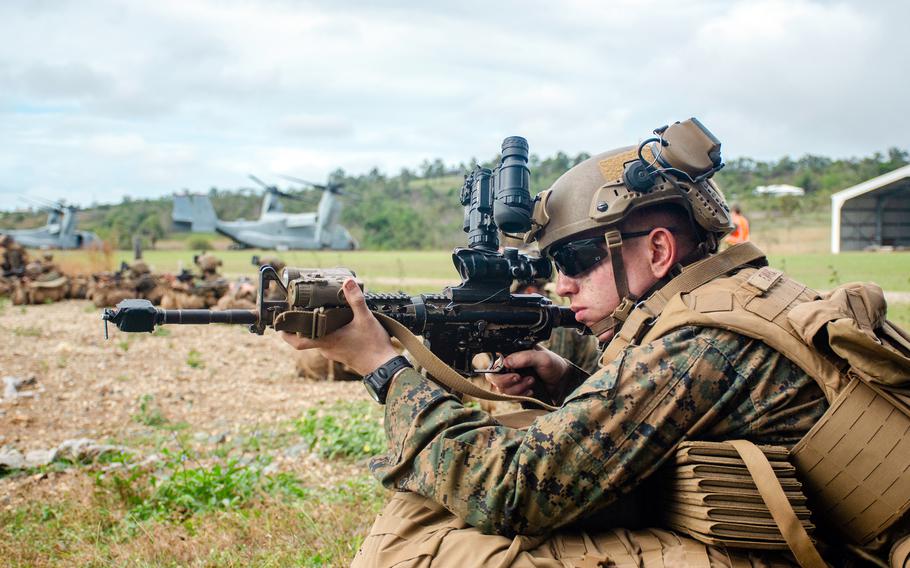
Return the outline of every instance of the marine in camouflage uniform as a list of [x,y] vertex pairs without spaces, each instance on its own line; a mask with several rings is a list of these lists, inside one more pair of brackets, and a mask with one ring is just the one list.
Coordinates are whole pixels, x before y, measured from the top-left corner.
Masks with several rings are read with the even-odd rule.
[[17,276],[22,274],[28,262],[28,258],[26,250],[9,235],[0,235],[0,269],[2,269],[3,276]]
[[17,280],[25,273],[25,267],[28,263],[27,253],[25,249],[20,245],[9,235],[0,235],[0,296],[4,296],[12,294],[16,288]]
[[61,271],[55,262],[51,253],[45,252],[41,259],[30,262],[25,266],[24,275],[17,281],[13,296],[13,304],[40,304],[54,302],[65,299],[69,288],[69,279]]
[[216,306],[220,298],[229,292],[229,282],[218,272],[218,268],[222,265],[222,261],[213,255],[208,253],[194,256],[194,262],[200,269],[202,275],[195,275],[184,269],[181,274],[170,280],[169,289],[162,295],[161,306],[166,309],[210,309]]
[[[777,553],[726,552],[662,530],[641,533],[618,529],[647,527],[650,517],[629,515],[630,498],[648,498],[646,483],[683,440],[740,440],[790,447],[803,437],[829,406],[816,381],[792,362],[760,341],[724,329],[685,326],[645,345],[632,345],[591,375],[572,368],[561,376],[560,408],[538,418],[526,429],[510,428],[487,413],[464,406],[455,395],[409,368],[395,374],[386,393],[385,425],[389,452],[370,463],[371,472],[387,487],[399,491],[379,517],[355,560],[355,566],[393,565],[607,566],[617,549],[629,556],[629,566],[690,565],[686,553],[699,549],[699,566],[770,565]],[[717,251],[718,240],[730,230],[729,212],[709,174],[719,168],[719,147],[696,147],[694,153],[679,152],[674,142],[644,155],[634,147],[604,153],[579,164],[558,180],[534,210],[540,251],[555,260],[573,308],[587,309],[579,317],[602,341],[609,341],[622,325],[623,308],[640,300],[629,291],[632,274],[650,295],[676,274],[675,269]],[[626,175],[631,164],[657,164],[656,152],[683,157],[674,171],[655,176],[655,187],[641,192]],[[582,527],[601,532],[618,543],[608,557],[573,555],[572,545],[592,550],[580,538],[570,542]],[[646,236],[649,255],[625,257],[624,242]],[[369,356],[351,351],[352,365],[374,364],[387,351],[376,350]],[[593,304],[575,305],[576,296],[612,310],[594,317]],[[357,292],[349,286],[348,302],[357,312]],[[632,512],[651,513],[633,500]],[[306,348],[307,344],[286,336],[288,342]]]
[[222,278],[217,269],[223,265],[222,260],[211,254],[207,253],[205,254],[194,256],[194,262],[200,269],[202,273],[202,280],[207,282],[216,281]]

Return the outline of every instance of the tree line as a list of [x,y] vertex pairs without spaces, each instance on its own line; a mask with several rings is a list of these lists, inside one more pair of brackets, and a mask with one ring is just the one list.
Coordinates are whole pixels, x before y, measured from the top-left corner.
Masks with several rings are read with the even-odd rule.
[[[464,243],[463,212],[459,199],[464,173],[469,169],[468,164],[447,165],[440,159],[426,161],[413,170],[405,168],[394,175],[388,175],[375,168],[365,174],[351,175],[340,169],[330,175],[329,182],[342,184],[344,193],[341,220],[364,249],[429,249],[450,248]],[[715,178],[729,200],[739,202],[748,210],[768,211],[785,217],[810,212],[826,211],[830,206],[830,194],[910,163],[910,154],[903,149],[892,148],[885,152],[859,158],[836,159],[808,154],[796,160],[789,157],[768,161],[741,158],[731,159]],[[170,196],[156,199],[124,199],[118,204],[91,206],[79,212],[79,228],[94,231],[116,248],[131,248],[133,236],[139,236],[144,246],[153,248],[158,241],[172,236]],[[263,190],[255,187],[222,188],[212,187],[207,192],[220,219],[258,218]],[[585,153],[571,155],[560,152],[547,158],[532,155],[530,161],[532,194],[547,188],[564,172],[590,156]],[[285,212],[314,211],[320,197],[320,192],[292,186],[282,189],[293,194],[293,199],[281,198]],[[40,226],[47,215],[38,209],[0,213],[0,228],[22,228]],[[807,195],[799,198],[784,198],[754,194],[754,187],[772,184],[789,184],[804,188]],[[479,164],[489,168],[499,161],[499,155]]]

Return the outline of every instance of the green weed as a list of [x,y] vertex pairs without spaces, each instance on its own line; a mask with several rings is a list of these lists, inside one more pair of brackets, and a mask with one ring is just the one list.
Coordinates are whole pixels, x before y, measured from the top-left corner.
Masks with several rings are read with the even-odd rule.
[[212,249],[212,244],[210,240],[204,237],[197,236],[192,238],[187,241],[187,248],[191,250],[198,250],[202,252],[205,252]]
[[830,286],[835,287],[841,284],[841,279],[837,269],[832,265],[828,265],[829,274],[828,283]]
[[13,328],[13,335],[21,337],[39,337],[42,335],[42,331],[39,327],[29,326],[18,326]]
[[194,349],[191,349],[187,356],[186,362],[189,367],[196,369],[200,369],[204,368],[205,364],[201,357],[201,353]]
[[386,494],[385,490],[379,482],[373,477],[369,475],[364,475],[343,480],[337,485],[332,487],[321,496],[328,503],[366,504],[380,502]]
[[157,337],[167,337],[171,335],[171,331],[164,327],[159,326],[153,331],[152,336]]
[[[57,499],[37,501],[0,509],[0,555],[4,566],[16,567],[87,566],[290,566],[348,566],[384,500],[384,493],[369,501],[328,503],[317,500],[320,494],[315,486],[303,500],[278,498],[268,495],[256,496],[235,510],[217,510],[192,516],[180,522],[173,522],[173,517],[140,521],[129,513],[154,495],[149,475],[140,473],[133,482],[124,482],[122,487],[133,500],[132,504],[124,503],[117,493],[110,474],[88,489],[91,494],[67,493]],[[129,477],[120,471],[122,480]]]
[[129,512],[135,520],[157,519],[184,520],[196,514],[216,510],[231,510],[239,508],[255,498],[265,495],[278,495],[300,499],[306,495],[297,478],[289,474],[267,475],[262,472],[268,460],[260,460],[246,467],[233,458],[224,463],[186,467],[188,456],[184,453],[168,464],[171,469],[166,476],[151,478],[152,492]]
[[296,422],[298,430],[311,450],[326,458],[351,458],[356,459],[375,455],[386,450],[385,436],[381,424],[382,417],[378,406],[366,401],[342,402],[310,409]]
[[167,424],[168,420],[164,416],[154,400],[154,395],[146,394],[140,397],[139,402],[139,412],[132,417],[134,421],[147,426],[156,427],[161,427]]
[[284,448],[291,444],[298,437],[296,423],[281,422],[266,430],[261,430],[258,425],[255,429],[240,431],[233,441],[235,447],[246,453],[257,453]]
[[131,343],[130,345],[130,340],[126,338],[120,340],[117,344],[118,347],[125,352],[129,350]]

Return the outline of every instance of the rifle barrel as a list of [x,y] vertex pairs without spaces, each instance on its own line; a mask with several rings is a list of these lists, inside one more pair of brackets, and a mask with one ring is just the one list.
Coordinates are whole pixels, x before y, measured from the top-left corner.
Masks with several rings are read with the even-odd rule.
[[109,308],[105,309],[102,318],[106,322],[111,322],[120,330],[126,332],[152,332],[157,324],[206,324],[215,323],[238,324],[256,324],[258,320],[258,315],[255,311],[238,309],[215,311],[203,309],[171,310],[156,308],[150,301],[143,299],[129,299],[121,301],[114,309]]
[[182,309],[172,310],[158,309],[159,315],[159,322],[165,324],[210,324],[214,323],[237,324],[254,324],[259,320],[256,313],[250,310],[236,309],[214,311],[206,309]]

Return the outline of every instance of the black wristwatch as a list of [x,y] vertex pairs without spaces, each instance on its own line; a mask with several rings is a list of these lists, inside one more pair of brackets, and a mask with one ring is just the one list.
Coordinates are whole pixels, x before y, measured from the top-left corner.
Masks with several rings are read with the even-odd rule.
[[409,367],[414,368],[411,363],[405,356],[396,356],[365,376],[363,380],[366,388],[373,399],[380,404],[385,404],[386,398],[391,380],[397,372],[404,368]]

